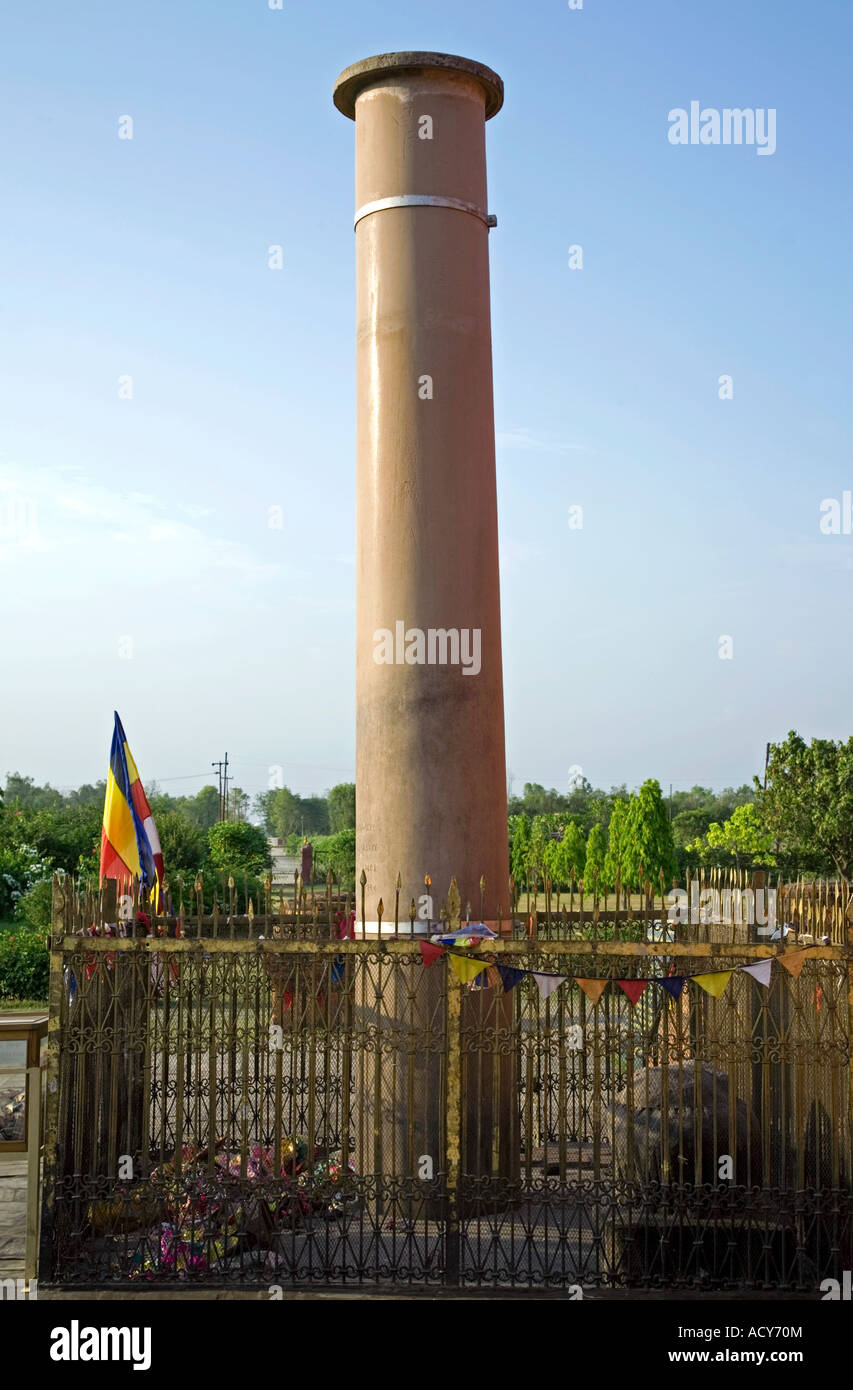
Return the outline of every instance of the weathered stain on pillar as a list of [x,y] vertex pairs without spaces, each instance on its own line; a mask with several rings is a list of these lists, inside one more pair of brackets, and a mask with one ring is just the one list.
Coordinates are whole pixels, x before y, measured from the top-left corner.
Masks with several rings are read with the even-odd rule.
[[[436,53],[395,53],[367,59],[343,71],[335,86],[334,103],[356,126],[357,402],[357,866],[366,872],[367,935],[377,932],[377,902],[422,901],[425,872],[432,877],[435,918],[453,875],[475,916],[480,916],[480,878],[485,876],[484,919],[509,918],[507,822],[489,287],[485,121],[499,110],[504,95],[500,77],[476,62]],[[376,634],[384,631],[392,637],[390,649]]]

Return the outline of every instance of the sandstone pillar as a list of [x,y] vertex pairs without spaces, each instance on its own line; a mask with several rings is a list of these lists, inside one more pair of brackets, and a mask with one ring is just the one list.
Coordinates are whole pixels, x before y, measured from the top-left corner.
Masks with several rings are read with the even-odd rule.
[[[392,53],[346,68],[335,85],[334,104],[356,124],[357,391],[357,873],[367,873],[364,935],[378,935],[378,901],[383,900],[382,934],[393,932],[398,873],[401,929],[408,932],[411,899],[420,907],[416,931],[428,933],[456,877],[463,913],[470,902],[472,920],[510,921],[489,285],[485,123],[503,104],[501,78],[477,62],[435,53]],[[357,1031],[367,1027],[392,1041],[376,1047],[373,1071],[363,1064],[356,1106],[361,1134],[355,1145],[361,1171],[416,1177],[420,1155],[434,1156],[438,1173],[453,1148],[444,1127],[446,1097],[461,1079],[461,1167],[463,1174],[511,1176],[517,1163],[509,1135],[515,1056],[473,1041],[512,1023],[511,998],[479,990],[448,1009],[448,991],[461,989],[444,962],[426,972],[417,959],[407,972],[387,958],[363,970],[354,993]],[[436,1190],[417,1186],[431,1206]]]
[[388,929],[398,872],[402,875],[401,908],[425,894],[424,875],[431,874],[435,916],[455,874],[462,899],[480,917],[480,878],[485,877],[484,919],[509,916],[506,792],[493,415],[485,148],[485,121],[502,105],[502,81],[487,68],[465,59],[429,53],[398,53],[365,60],[342,72],[335,87],[335,105],[356,122],[357,402],[357,868],[367,871],[366,914],[373,923],[382,897]]

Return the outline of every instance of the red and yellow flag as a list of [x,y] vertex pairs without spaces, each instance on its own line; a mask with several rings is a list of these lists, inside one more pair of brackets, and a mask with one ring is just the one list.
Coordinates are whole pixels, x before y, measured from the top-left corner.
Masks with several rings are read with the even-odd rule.
[[155,904],[159,909],[161,891],[164,878],[164,868],[159,839],[149,805],[119,717],[116,713],[105,799],[101,842],[100,879],[115,879],[128,885],[133,878],[138,878],[147,892],[154,894]]

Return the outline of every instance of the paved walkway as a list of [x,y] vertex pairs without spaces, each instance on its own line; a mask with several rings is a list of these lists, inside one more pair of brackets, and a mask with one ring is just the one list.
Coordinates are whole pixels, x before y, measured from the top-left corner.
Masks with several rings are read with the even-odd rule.
[[24,1273],[27,1199],[27,1159],[25,1153],[8,1156],[0,1156],[0,1279],[23,1277]]

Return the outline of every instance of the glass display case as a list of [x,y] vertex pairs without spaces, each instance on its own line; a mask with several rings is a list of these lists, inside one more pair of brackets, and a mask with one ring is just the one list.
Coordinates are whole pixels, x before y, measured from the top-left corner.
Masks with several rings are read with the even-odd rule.
[[47,1031],[47,1012],[0,1014],[0,1153],[26,1152],[27,1147],[27,1112],[28,1094],[27,1069],[43,1065]]

